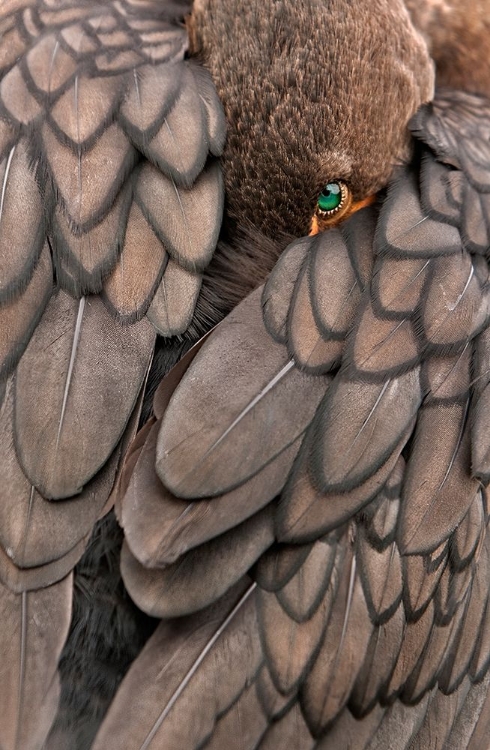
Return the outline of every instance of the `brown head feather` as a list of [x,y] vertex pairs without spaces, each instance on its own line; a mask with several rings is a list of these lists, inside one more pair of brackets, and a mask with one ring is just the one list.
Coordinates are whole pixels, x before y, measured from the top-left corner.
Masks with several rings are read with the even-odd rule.
[[406,4],[415,25],[424,35],[430,48],[431,54],[436,64],[437,80],[438,86],[447,86],[490,96],[490,16],[490,0],[406,0]]
[[242,224],[245,218],[272,237],[278,230],[299,234],[307,234],[319,192],[328,181],[339,178],[348,182],[355,200],[363,199],[383,188],[395,165],[409,156],[409,137],[405,125],[421,103],[432,98],[433,70],[424,41],[412,25],[402,0],[370,0],[360,3],[349,0],[304,0],[300,2],[267,0],[197,0],[189,25],[192,52],[198,55],[210,69],[226,112],[229,128],[224,163],[229,215]]

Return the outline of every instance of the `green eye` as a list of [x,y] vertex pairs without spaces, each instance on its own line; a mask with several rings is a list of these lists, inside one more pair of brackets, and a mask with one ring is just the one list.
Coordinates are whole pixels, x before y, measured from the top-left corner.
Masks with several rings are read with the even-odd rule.
[[325,185],[317,200],[317,214],[322,218],[327,218],[339,212],[343,207],[346,202],[348,195],[348,187],[341,181],[332,181]]

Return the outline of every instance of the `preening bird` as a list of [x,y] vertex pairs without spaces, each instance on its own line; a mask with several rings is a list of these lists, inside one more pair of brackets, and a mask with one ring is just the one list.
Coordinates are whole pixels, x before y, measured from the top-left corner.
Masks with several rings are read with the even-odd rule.
[[488,533],[490,322],[490,82],[487,2],[372,0],[198,0],[194,2],[7,0],[0,11],[0,392],[0,607],[0,747],[4,750],[261,748],[486,750],[490,728],[490,540]]

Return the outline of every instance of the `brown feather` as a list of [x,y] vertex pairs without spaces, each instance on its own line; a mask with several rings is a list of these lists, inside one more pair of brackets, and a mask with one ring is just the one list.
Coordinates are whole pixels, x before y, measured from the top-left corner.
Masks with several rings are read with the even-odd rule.
[[180,334],[187,330],[191,323],[201,286],[202,279],[201,274],[188,271],[170,258],[166,267],[163,278],[157,288],[147,313],[148,318],[161,336],[171,336]]
[[270,275],[264,287],[262,302],[264,321],[265,326],[270,335],[279,343],[287,343],[287,320],[296,283],[302,267],[308,263],[307,255],[315,243],[314,238],[303,238],[293,242],[285,249]]
[[472,586],[472,579],[476,569],[473,565],[468,565],[463,571],[454,571],[450,562],[445,568],[438,585],[435,595],[436,613],[436,619],[439,624],[447,624],[452,618],[463,599],[467,598],[468,592]]
[[475,350],[473,359],[474,375],[473,387],[474,393],[471,404],[471,466],[473,475],[485,482],[490,478],[490,447],[488,425],[490,410],[490,327],[486,327],[475,340]]
[[148,158],[180,186],[190,187],[203,168],[207,157],[207,139],[203,136],[206,126],[206,113],[198,90],[198,77],[206,74],[191,62],[185,62],[182,71],[182,83],[177,100],[160,127],[146,146]]
[[111,272],[115,265],[123,243],[131,200],[130,184],[126,184],[121,190],[102,221],[82,233],[75,231],[73,224],[58,205],[55,209],[52,222],[52,241],[54,260],[60,284],[75,296],[88,292],[95,293],[101,291],[104,277]]
[[288,324],[288,348],[297,365],[306,372],[317,373],[328,372],[340,363],[344,345],[342,341],[330,339],[325,340],[315,318],[310,290],[311,282],[309,271],[311,264],[305,264],[300,272],[295,287],[292,303],[289,309]]
[[355,313],[361,297],[361,292],[347,247],[346,243],[340,232],[334,230],[326,234],[320,235],[316,244],[309,266],[309,282],[312,305],[316,323],[325,338],[331,337],[344,339],[353,322]]
[[351,709],[357,717],[362,717],[365,721],[367,716],[376,706],[383,694],[394,669],[404,636],[405,622],[403,607],[399,606],[391,618],[385,623],[373,629],[365,658],[351,695],[349,704]]
[[453,224],[457,226],[459,223],[460,211],[461,205],[455,202],[451,193],[450,173],[445,166],[435,159],[431,153],[425,153],[422,159],[420,179],[421,197],[421,203],[423,208],[431,218]]
[[135,71],[135,76],[125,96],[120,109],[119,118],[128,133],[133,136],[133,140],[148,139],[150,134],[158,128],[174,104],[179,92],[185,67],[181,62],[170,65],[144,65]]
[[311,544],[298,545],[294,544],[288,545],[275,543],[262,555],[255,569],[255,576],[258,583],[261,588],[267,591],[277,591],[286,585],[298,571],[306,559],[312,548]]
[[356,556],[359,566],[359,572],[372,621],[378,625],[387,621],[397,609],[402,597],[402,569],[399,551],[395,542],[381,552],[371,546],[364,531],[360,530],[358,535]]
[[488,602],[483,616],[482,623],[476,644],[472,662],[470,665],[470,675],[473,681],[477,682],[483,679],[488,673],[488,669],[490,665],[490,607]]
[[397,451],[400,440],[409,427],[420,404],[421,395],[418,368],[402,376],[388,380],[380,384],[371,384],[338,376],[329,392],[315,421],[321,437],[313,447],[313,464],[315,472],[319,475],[318,484],[325,491],[343,491],[353,489],[370,477]]
[[430,601],[438,585],[447,563],[447,545],[443,545],[444,551],[437,559],[437,564],[431,566],[430,555],[407,555],[402,557],[404,584],[404,602],[407,615],[410,619],[417,619]]
[[470,185],[466,183],[464,195],[464,209],[462,217],[462,222],[461,231],[464,246],[471,252],[485,254],[487,248],[489,244],[488,227],[486,221],[482,221],[483,208],[482,201],[478,192]]
[[[122,435],[146,375],[154,343],[154,332],[146,320],[125,329],[110,316],[99,299],[95,297],[79,303],[60,291],[51,301],[19,365],[15,383],[15,428],[16,448],[21,465],[32,483],[47,497],[63,498],[77,493],[105,462]],[[121,371],[125,376],[121,382]]]
[[[56,33],[51,32],[39,39],[30,49],[26,57],[26,61],[29,73],[36,88],[45,94],[57,94],[75,75],[77,68],[76,62],[70,54],[57,43]],[[57,64],[52,64],[53,58]]]
[[127,544],[122,545],[121,572],[126,588],[138,606],[148,614],[162,618],[178,617],[198,610],[211,604],[242,578],[261,555],[273,543],[272,508],[267,507],[235,528],[188,552],[174,563],[163,568],[145,568],[132,555]]
[[488,741],[488,734],[490,727],[490,673],[478,684],[472,686],[448,740],[446,750],[458,750],[463,747],[469,750],[478,750],[484,747],[484,743]]
[[414,706],[407,706],[397,700],[384,714],[377,731],[371,742],[367,745],[366,750],[376,750],[387,747],[391,750],[405,750],[410,747],[410,742],[419,730],[424,720],[426,713],[430,709],[430,705],[433,695],[428,693]]
[[72,147],[78,146],[85,147],[87,142],[93,142],[97,134],[105,130],[113,116],[120,94],[122,81],[116,76],[96,78],[78,74],[71,85],[65,89],[50,111],[50,122],[52,129],[60,131],[59,135],[72,142]]
[[[310,422],[328,383],[324,378],[305,375],[294,368],[282,346],[275,344],[263,328],[259,289],[237,308],[207,341],[187,372],[171,401],[163,420],[157,446],[157,471],[164,484],[179,497],[199,498],[221,494],[240,485],[263,468],[301,435]],[[197,376],[203,383],[197,391],[193,385]],[[226,407],[222,400],[226,391]]]
[[334,567],[339,566],[336,558],[337,546],[336,534],[332,534],[314,543],[306,559],[290,581],[277,591],[277,597],[283,609],[297,622],[303,622],[311,618],[320,604],[327,588],[331,583]]
[[283,609],[274,593],[260,592],[259,607],[263,649],[266,655],[268,667],[275,685],[284,696],[296,691],[310,671],[327,624],[332,605],[333,591],[328,591],[325,595],[319,607],[309,620],[299,623],[292,619]]
[[436,691],[431,702],[423,723],[414,740],[410,745],[410,750],[446,750],[447,746],[446,742],[450,734],[455,721],[464,703],[471,685],[469,680],[465,680],[458,689],[450,695],[444,695],[440,690]]
[[437,405],[437,401],[459,401],[465,402],[470,391],[471,345],[466,345],[461,352],[456,355],[443,357],[430,357],[425,361],[422,376],[427,392],[425,403],[433,403]]
[[425,215],[421,207],[417,184],[414,176],[403,172],[398,181],[393,181],[388,193],[388,198],[385,202],[381,211],[378,229],[378,241],[390,256],[410,259],[421,258],[426,258],[439,255],[448,256],[459,253],[461,249],[461,240],[458,230],[454,227],[444,223],[437,222]]
[[354,717],[349,708],[344,708],[323,739],[319,739],[315,746],[315,750],[331,750],[331,748],[338,748],[345,747],[351,750],[366,750],[370,745],[370,740],[376,737],[376,732],[387,710],[386,708],[376,705],[370,713],[360,721]]
[[[19,140],[4,157],[0,165],[1,198],[0,209],[0,301],[7,301],[27,286],[45,242],[45,228],[43,215],[42,200],[31,165],[26,140]],[[19,216],[19,206],[24,206],[25,210]]]
[[167,260],[167,255],[160,241],[146,220],[137,204],[133,202],[128,218],[128,222],[121,253],[115,266],[104,285],[104,290],[109,309],[113,311],[118,319],[124,322],[133,322],[140,319],[146,311],[152,299],[164,272]]
[[261,739],[268,726],[268,721],[263,712],[256,693],[255,685],[253,684],[244,690],[238,699],[224,715],[219,718],[210,738],[203,746],[208,750],[221,750],[229,744],[231,738],[235,738],[239,744],[240,750],[253,750],[262,745]]
[[287,695],[297,688],[308,675],[314,663],[320,643],[332,613],[332,609],[337,593],[338,579],[342,572],[345,553],[341,550],[335,561],[335,572],[329,585],[316,609],[311,615],[309,619],[303,618],[300,622],[296,621],[281,603],[277,594],[258,589],[258,602],[259,620],[262,642],[270,673],[276,687],[282,694]]
[[[109,126],[89,151],[83,152],[80,156],[68,146],[60,142],[47,122],[41,129],[42,142],[49,172],[52,178],[55,190],[58,191],[60,203],[72,224],[82,229],[93,225],[99,219],[103,217],[134,166],[137,156],[135,151],[128,142],[122,130],[115,124]],[[101,169],[101,164],[107,165],[105,169]]]
[[82,556],[89,540],[89,533],[62,556],[55,560],[39,566],[22,568],[16,566],[0,546],[0,579],[12,592],[20,594],[25,591],[35,591],[50,587],[56,584],[70,573]]
[[446,660],[451,653],[461,625],[464,619],[465,603],[463,602],[457,610],[454,616],[448,624],[440,626],[436,624],[432,627],[423,651],[403,690],[403,701],[409,703],[418,702],[423,695],[433,687],[436,683]]
[[90,533],[94,523],[100,515],[112,488],[119,456],[119,450],[115,451],[108,463],[94,479],[86,485],[80,495],[58,503],[49,502],[42,497],[26,478],[18,462],[15,452],[13,433],[13,386],[9,383],[5,400],[0,411],[0,439],[3,454],[0,512],[0,542],[7,555],[16,566],[27,568],[46,565],[63,557]]
[[[211,161],[203,170],[192,185],[186,189],[178,186],[175,181],[148,163],[144,165],[139,174],[136,184],[136,199],[145,217],[161,241],[170,256],[189,271],[201,270],[208,265],[215,248],[221,223],[223,206],[223,189],[220,165]],[[165,210],[161,211],[164,204]]]
[[145,750],[154,742],[168,750],[197,749],[212,732],[218,716],[224,713],[238,698],[251,682],[260,667],[262,657],[257,630],[253,587],[240,585],[213,607],[189,618],[161,623],[128,673],[94,743],[94,750],[98,750],[128,746]]
[[289,694],[284,695],[279,692],[272,679],[268,665],[265,663],[260,670],[257,676],[255,683],[256,691],[263,711],[270,720],[276,720],[286,713],[293,703],[296,702],[297,697],[296,689]]
[[441,690],[450,694],[462,681],[469,670],[469,665],[473,655],[486,610],[489,595],[488,590],[489,561],[488,555],[488,542],[476,564],[471,584],[471,591],[467,599],[467,604],[463,624],[453,647],[453,652],[446,662],[440,681]]
[[303,689],[303,710],[309,725],[316,735],[324,732],[340,712],[347,702],[366,654],[373,628],[369,616],[360,580],[356,572],[355,559],[349,553],[342,567],[340,584],[335,596],[328,625],[316,660],[306,679]]
[[[365,481],[349,492],[321,492],[315,485],[308,469],[305,456],[308,457],[308,435],[305,441],[303,451],[299,454],[296,469],[292,473],[282,495],[278,510],[276,525],[278,538],[282,541],[302,542],[316,539],[347,520],[377,494],[388,480],[400,459],[399,453],[405,444],[412,429],[411,425],[386,462]],[[315,430],[309,430],[313,435]]]
[[399,512],[401,488],[405,469],[405,461],[400,455],[383,489],[378,495],[375,501],[366,506],[361,516],[370,543],[377,549],[383,551],[395,538],[396,526]]
[[424,335],[429,346],[445,350],[450,346],[461,345],[478,333],[488,317],[488,303],[480,287],[470,255],[466,253],[460,253],[446,258],[434,259],[431,264],[432,278],[424,298],[423,321]]
[[429,261],[424,259],[396,259],[386,258],[376,264],[373,273],[373,290],[375,297],[377,309],[381,314],[396,315],[402,318],[405,314],[409,318],[419,303],[429,267]]
[[3,78],[0,85],[0,97],[5,108],[10,116],[16,121],[25,125],[31,122],[40,113],[41,109],[40,105],[29,91],[25,81],[17,65],[9,71]]
[[58,701],[59,687],[56,667],[69,628],[71,613],[72,579],[71,575],[50,588],[16,595],[0,584],[0,602],[2,626],[0,633],[0,672],[5,689],[0,693],[0,744],[6,750],[35,750],[42,746],[54,719]]
[[405,371],[418,362],[420,358],[420,347],[416,337],[414,328],[409,318],[395,319],[384,319],[376,316],[371,302],[367,300],[352,339],[352,343],[347,355],[354,368],[359,372],[379,375],[391,373],[397,373]]
[[388,685],[387,692],[388,697],[398,694],[403,688],[412,672],[420,659],[432,630],[434,619],[434,604],[430,601],[427,607],[420,617],[416,620],[407,624],[395,668]]
[[259,746],[261,750],[276,750],[276,748],[282,748],[293,747],[297,750],[312,750],[317,747],[307,725],[300,709],[299,704],[295,704],[288,712],[285,716],[280,718],[277,722],[270,724]]
[[470,456],[469,429],[465,424],[466,408],[458,403],[441,404],[422,408],[419,413],[412,452],[407,465],[398,532],[398,543],[404,554],[422,553],[432,551],[446,539],[463,518],[478,492],[479,483],[469,475]]
[[0,306],[0,377],[4,378],[13,370],[25,349],[34,329],[38,322],[51,295],[53,286],[53,271],[48,246],[45,244],[37,265],[25,291],[11,301],[4,301]]
[[194,503],[176,498],[164,487],[155,472],[155,451],[159,425],[155,424],[139,456],[121,504],[119,515],[129,545],[134,555],[146,566],[157,567],[173,562],[189,550],[236,526],[262,508],[280,492],[286,474],[298,450],[298,441],[282,453],[254,477],[238,488],[222,496],[208,500],[200,500]]

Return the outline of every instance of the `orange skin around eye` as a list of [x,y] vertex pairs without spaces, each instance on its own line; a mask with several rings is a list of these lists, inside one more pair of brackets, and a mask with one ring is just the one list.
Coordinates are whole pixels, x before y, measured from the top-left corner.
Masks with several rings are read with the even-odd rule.
[[351,204],[345,212],[341,212],[338,216],[332,216],[331,219],[321,220],[315,213],[313,216],[311,222],[309,236],[314,235],[335,226],[349,217],[355,212],[373,203],[376,199],[376,195],[372,195],[362,200],[351,203]]

